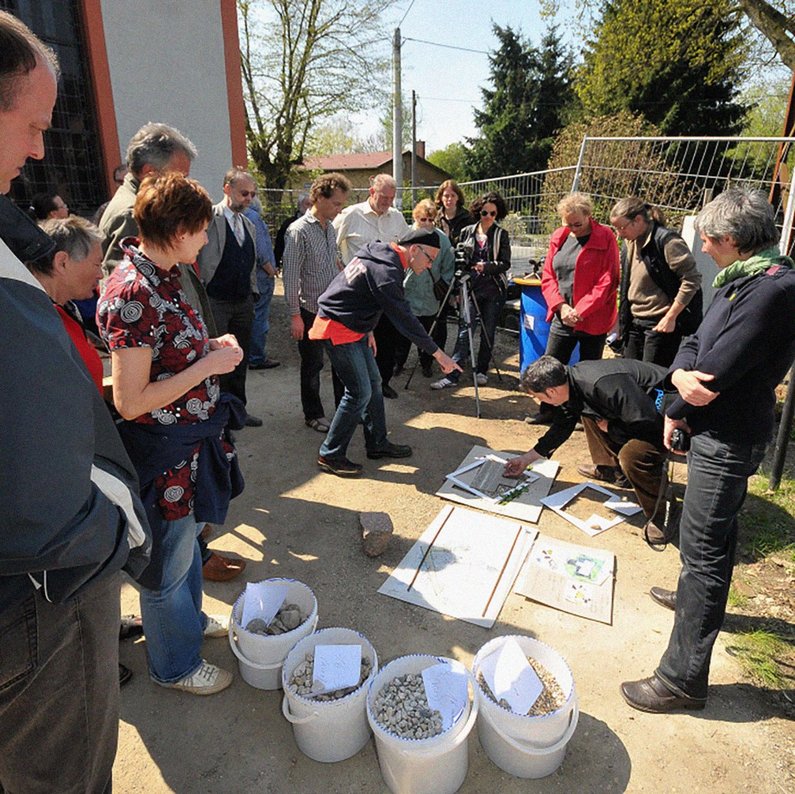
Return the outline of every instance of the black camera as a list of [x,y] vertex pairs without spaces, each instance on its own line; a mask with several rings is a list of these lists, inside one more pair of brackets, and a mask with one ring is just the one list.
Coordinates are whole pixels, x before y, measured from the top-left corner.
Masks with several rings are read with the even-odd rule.
[[468,255],[463,243],[458,243],[454,249],[455,271],[466,271],[470,269],[470,265]]
[[671,439],[671,450],[679,452],[687,452],[690,448],[690,436],[683,430],[679,428],[675,428],[672,432]]

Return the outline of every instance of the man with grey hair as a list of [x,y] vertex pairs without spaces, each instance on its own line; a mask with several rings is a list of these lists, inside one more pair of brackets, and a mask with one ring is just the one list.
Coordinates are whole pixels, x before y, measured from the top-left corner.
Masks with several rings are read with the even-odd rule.
[[[256,229],[244,212],[250,205],[256,194],[256,184],[251,174],[240,168],[234,167],[225,174],[223,184],[224,199],[213,207],[213,217],[207,230],[208,241],[198,255],[199,274],[207,292],[219,336],[229,332],[234,335],[244,352],[243,358],[232,373],[221,377],[221,388],[246,403],[246,377],[254,315],[254,306],[258,291],[255,264],[257,260]],[[263,425],[260,418],[247,413],[245,424],[251,428]]]
[[21,261],[51,254],[53,242],[5,196],[28,158],[44,158],[44,133],[49,127],[57,92],[58,58],[15,17],[0,10],[0,339],[0,370],[5,378],[0,398],[0,471],[0,753],[0,791],[110,791],[112,768],[117,746],[119,711],[118,653],[120,568],[137,575],[146,562],[150,544],[136,476],[104,404],[44,290]]
[[[334,226],[337,231],[337,241],[343,264],[347,265],[365,244],[376,241],[386,243],[395,242],[409,231],[409,227],[400,211],[393,206],[397,188],[395,180],[387,174],[379,173],[371,181],[368,200],[345,208],[334,221]],[[397,398],[397,393],[389,384],[395,368],[395,348],[399,334],[385,313],[373,332],[377,348],[376,361],[381,376],[383,396],[392,399]]]
[[123,257],[121,243],[124,238],[138,236],[138,229],[133,216],[133,208],[140,184],[144,177],[151,173],[163,173],[176,170],[188,177],[192,161],[197,157],[197,150],[193,143],[178,130],[165,124],[148,122],[135,133],[128,144],[126,155],[128,172],[102,216],[98,226],[104,237],[103,252],[104,256],[103,265],[106,274],[110,274]]

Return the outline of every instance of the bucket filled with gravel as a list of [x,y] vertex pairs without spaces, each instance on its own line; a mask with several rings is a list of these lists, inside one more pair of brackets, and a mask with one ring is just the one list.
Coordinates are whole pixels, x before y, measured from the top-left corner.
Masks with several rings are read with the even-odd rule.
[[329,763],[344,760],[358,753],[369,740],[370,732],[365,709],[367,690],[378,670],[377,654],[371,643],[361,634],[353,629],[335,627],[322,629],[298,642],[285,659],[282,671],[282,685],[284,692],[281,712],[292,725],[296,743],[303,753],[314,760]]
[[510,635],[495,638],[481,648],[473,661],[473,674],[476,680],[480,714],[478,721],[478,733],[481,744],[491,760],[504,771],[521,778],[541,778],[553,773],[564,760],[567,745],[577,726],[579,711],[573,676],[563,657],[552,648],[537,640],[521,635]]
[[234,604],[229,625],[229,644],[238,660],[241,678],[256,689],[277,690],[281,684],[281,667],[291,648],[300,640],[314,632],[318,621],[317,602],[313,592],[308,586],[296,580],[283,578],[274,578],[255,583],[249,583]]
[[461,663],[447,658],[428,655],[411,655],[396,659],[385,666],[372,682],[367,699],[367,716],[375,737],[378,757],[382,775],[390,790],[396,794],[452,794],[463,784],[468,768],[467,738],[477,717],[478,705],[475,699],[475,682],[471,675]]

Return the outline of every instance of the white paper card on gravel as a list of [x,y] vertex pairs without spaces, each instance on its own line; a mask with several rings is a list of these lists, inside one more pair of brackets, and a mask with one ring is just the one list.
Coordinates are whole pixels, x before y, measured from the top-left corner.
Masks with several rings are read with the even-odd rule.
[[503,699],[508,702],[512,712],[526,715],[543,690],[543,685],[535,671],[529,663],[518,642],[513,638],[509,638],[494,652],[481,661],[480,670],[485,680],[498,702]]
[[315,647],[313,670],[313,694],[336,691],[341,689],[358,685],[361,675],[361,667],[362,645],[330,645],[319,645]]
[[269,626],[284,603],[290,586],[287,582],[258,582],[247,584],[244,597],[242,621],[242,626],[244,629],[253,618],[260,618]]
[[426,696],[430,709],[439,711],[442,718],[442,728],[446,731],[452,726],[465,707],[468,699],[467,684],[467,677],[463,666],[443,662],[424,669],[422,675]]

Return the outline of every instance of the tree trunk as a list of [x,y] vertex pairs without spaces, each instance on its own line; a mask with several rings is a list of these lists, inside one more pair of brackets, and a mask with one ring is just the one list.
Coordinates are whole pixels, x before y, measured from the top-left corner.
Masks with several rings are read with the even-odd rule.
[[795,71],[795,43],[789,36],[795,36],[795,23],[765,0],[738,0],[741,8],[745,11],[750,21],[772,44],[784,64],[793,71]]

